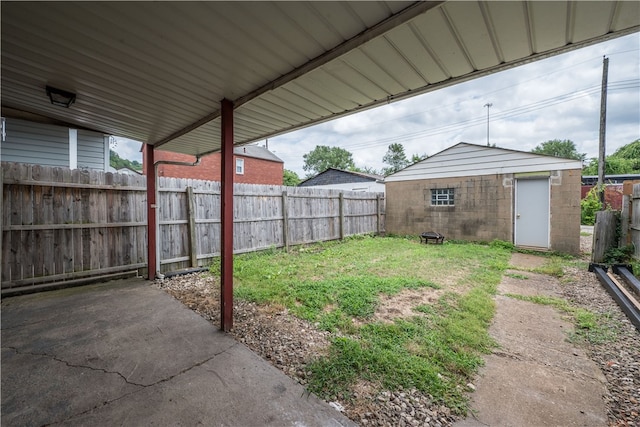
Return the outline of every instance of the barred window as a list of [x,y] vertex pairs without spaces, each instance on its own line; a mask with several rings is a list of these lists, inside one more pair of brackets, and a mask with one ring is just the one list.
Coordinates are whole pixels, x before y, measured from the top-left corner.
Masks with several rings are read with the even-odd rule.
[[431,206],[446,205],[450,206],[454,204],[454,188],[447,188],[443,189],[431,189]]

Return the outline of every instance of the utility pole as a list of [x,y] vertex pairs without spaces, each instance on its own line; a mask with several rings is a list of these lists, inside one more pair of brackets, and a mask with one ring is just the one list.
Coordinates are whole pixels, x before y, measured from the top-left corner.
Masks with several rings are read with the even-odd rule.
[[490,112],[490,106],[491,108],[493,104],[492,103],[488,103],[483,106],[486,107],[487,107],[487,146],[490,146],[489,137],[489,121],[490,115],[489,110]]
[[600,201],[604,209],[605,197],[604,185],[605,163],[605,157],[606,153],[605,142],[606,118],[607,89],[608,81],[608,63],[609,59],[605,56],[603,59],[603,68],[601,92],[600,122],[599,137],[599,147],[598,170],[598,189]]

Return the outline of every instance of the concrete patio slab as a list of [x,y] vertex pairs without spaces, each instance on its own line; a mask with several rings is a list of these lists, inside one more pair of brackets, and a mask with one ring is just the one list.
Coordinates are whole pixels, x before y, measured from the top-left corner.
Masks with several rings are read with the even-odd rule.
[[127,280],[45,293],[2,299],[2,372],[1,425],[195,425],[260,426],[264,425],[349,426],[355,424],[316,397],[305,392],[304,388],[198,315],[147,282],[140,280]]

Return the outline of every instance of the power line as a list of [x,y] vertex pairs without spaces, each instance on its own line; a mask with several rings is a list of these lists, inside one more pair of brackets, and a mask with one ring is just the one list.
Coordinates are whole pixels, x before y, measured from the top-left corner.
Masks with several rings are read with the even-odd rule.
[[[352,150],[363,149],[394,142],[426,136],[430,136],[448,132],[455,128],[462,130],[475,126],[484,122],[485,118],[481,116],[430,128],[425,130],[401,134],[383,138],[350,144],[346,143],[341,145]],[[538,101],[518,107],[492,114],[491,122],[502,120],[533,112],[551,106],[580,99],[600,92],[600,85],[596,85]],[[640,87],[640,79],[632,79],[609,83],[609,91],[615,91],[634,89]]]

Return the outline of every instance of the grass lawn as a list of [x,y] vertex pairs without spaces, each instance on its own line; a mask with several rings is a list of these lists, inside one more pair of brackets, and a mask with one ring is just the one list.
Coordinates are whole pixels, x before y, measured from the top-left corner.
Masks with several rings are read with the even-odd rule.
[[[285,307],[292,313],[332,333],[331,347],[328,354],[312,362],[308,368],[312,373],[309,384],[311,391],[327,399],[350,399],[352,388],[359,380],[392,390],[415,387],[458,413],[466,412],[465,386],[482,363],[482,354],[490,351],[494,344],[487,331],[495,310],[492,298],[510,259],[511,249],[498,244],[486,245],[447,242],[442,245],[423,245],[416,240],[394,237],[372,237],[368,236],[295,248],[288,253],[278,250],[236,256],[234,270],[236,298]],[[416,300],[412,315],[385,321],[374,316],[380,303],[404,290],[435,292],[436,302],[426,303]]]

